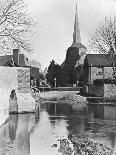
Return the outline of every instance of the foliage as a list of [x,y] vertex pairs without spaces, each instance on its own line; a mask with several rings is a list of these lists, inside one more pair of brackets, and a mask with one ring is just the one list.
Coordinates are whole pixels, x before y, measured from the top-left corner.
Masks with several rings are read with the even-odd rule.
[[41,63],[36,60],[29,60],[28,62],[31,67],[35,67],[41,69]]
[[103,83],[108,84],[116,84],[116,79],[96,79],[95,78],[94,83],[96,86],[101,85],[105,84]]
[[101,22],[100,22],[94,33],[90,35],[89,44],[90,49],[94,50],[92,51],[98,52],[102,54],[109,54],[111,55],[106,55],[108,60],[112,64],[113,59],[109,56],[111,56],[115,55],[116,53],[116,20],[115,16],[114,18],[107,18],[107,17]]
[[10,51],[8,50],[14,47],[15,48],[21,48],[25,50],[26,51],[31,52],[31,49],[28,38],[28,34],[32,32],[32,28],[33,24],[32,20],[28,12],[26,3],[22,0],[1,0],[0,3],[0,48],[3,53]]
[[104,80],[102,79],[96,79],[92,82],[97,86],[99,86],[104,84]]
[[39,73],[39,79],[41,80],[45,80],[43,73]]
[[54,60],[53,59],[50,63],[50,64],[47,71],[46,77],[48,84],[49,82],[51,86],[54,87],[55,85],[55,77],[56,79],[56,86],[61,86],[62,80],[62,70],[60,65],[56,64]]
[[67,84],[72,84],[76,83],[78,79],[76,73],[77,75],[76,70],[75,66],[76,64],[76,63],[80,58],[79,52],[77,48],[70,48],[72,47],[68,48],[66,56],[65,63],[63,67],[62,75],[63,83],[64,86],[67,86]]

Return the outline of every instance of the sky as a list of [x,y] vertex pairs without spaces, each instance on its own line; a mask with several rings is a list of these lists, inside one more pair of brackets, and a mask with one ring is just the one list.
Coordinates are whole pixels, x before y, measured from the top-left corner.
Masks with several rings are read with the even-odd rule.
[[33,53],[31,56],[31,58],[36,60],[40,62],[42,66],[42,69],[49,66],[51,60],[54,59],[56,63],[61,64],[64,60],[66,56],[66,51],[71,45],[73,40],[74,22],[76,6],[75,6],[77,3],[78,17],[81,36],[81,40],[84,45],[87,46],[89,36],[95,29],[98,23],[106,17],[115,16],[116,14],[116,0],[26,0],[29,5],[29,10],[31,15],[34,19],[37,24],[35,25],[36,33],[32,39],[33,49]]

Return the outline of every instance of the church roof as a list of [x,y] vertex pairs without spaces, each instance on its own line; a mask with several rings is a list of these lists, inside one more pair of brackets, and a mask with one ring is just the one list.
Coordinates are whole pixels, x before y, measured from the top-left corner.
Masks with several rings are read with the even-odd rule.
[[109,61],[107,57],[109,55],[105,54],[87,54],[86,57],[87,61],[89,66],[98,67],[111,67],[111,63]]

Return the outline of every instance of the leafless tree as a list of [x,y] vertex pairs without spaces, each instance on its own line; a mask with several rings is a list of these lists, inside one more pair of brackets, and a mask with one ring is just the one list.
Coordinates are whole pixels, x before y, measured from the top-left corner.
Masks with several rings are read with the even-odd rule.
[[14,47],[15,48],[21,48],[26,51],[31,52],[31,46],[28,41],[29,41],[27,36],[29,35],[26,35],[33,31],[32,30],[33,23],[31,18],[28,12],[28,8],[27,5],[24,0],[1,0],[0,3],[0,49],[3,53],[7,52]]
[[103,55],[107,58],[111,65],[112,65],[114,74],[115,74],[115,63],[114,59],[116,58],[116,17],[111,18],[110,16],[110,18],[106,17],[98,26],[93,34],[90,35],[89,44],[90,49],[94,51],[95,52],[99,52],[101,54],[105,54]]

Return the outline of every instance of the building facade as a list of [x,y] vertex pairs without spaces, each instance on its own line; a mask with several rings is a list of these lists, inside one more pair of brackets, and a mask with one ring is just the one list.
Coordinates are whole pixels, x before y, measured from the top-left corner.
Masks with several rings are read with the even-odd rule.
[[114,93],[109,93],[113,91],[110,90],[116,90],[116,87],[112,82],[114,78],[114,74],[113,67],[110,62],[107,58],[108,55],[104,54],[87,54],[85,58],[83,68],[83,72],[80,79],[80,82],[83,87],[84,92],[85,92],[91,95],[98,96],[105,96],[103,97],[110,96],[114,96]]

